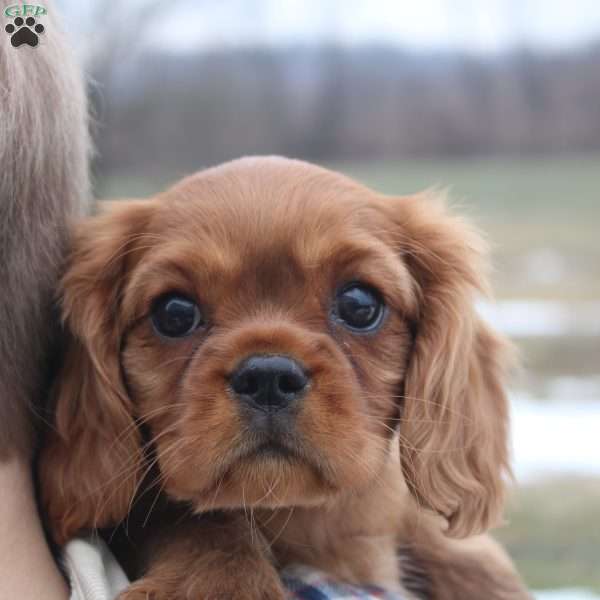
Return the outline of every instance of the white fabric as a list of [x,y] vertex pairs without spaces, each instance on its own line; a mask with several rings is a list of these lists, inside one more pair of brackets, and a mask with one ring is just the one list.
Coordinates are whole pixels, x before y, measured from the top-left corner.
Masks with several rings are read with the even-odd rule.
[[113,600],[129,583],[123,571],[116,561],[103,541],[97,538],[77,539],[68,543],[64,551],[64,561],[71,585],[71,600]]

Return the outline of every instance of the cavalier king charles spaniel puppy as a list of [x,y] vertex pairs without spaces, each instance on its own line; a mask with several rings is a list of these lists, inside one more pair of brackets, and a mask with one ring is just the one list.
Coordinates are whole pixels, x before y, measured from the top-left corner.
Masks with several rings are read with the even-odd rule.
[[484,532],[500,521],[508,476],[506,373],[510,358],[509,346],[479,318],[473,302],[486,287],[484,246],[479,236],[430,194],[394,198],[381,195],[344,176],[303,162],[275,157],[243,158],[196,174],[149,200],[119,201],[79,226],[62,286],[62,307],[68,335],[66,355],[53,392],[54,423],[40,457],[41,492],[53,536],[60,545],[82,531],[119,526],[125,533],[120,556],[133,582],[120,599],[189,600],[233,599],[274,600],[286,597],[277,571],[292,563],[313,566],[344,582],[380,586],[412,598],[468,600],[529,598],[506,553]]

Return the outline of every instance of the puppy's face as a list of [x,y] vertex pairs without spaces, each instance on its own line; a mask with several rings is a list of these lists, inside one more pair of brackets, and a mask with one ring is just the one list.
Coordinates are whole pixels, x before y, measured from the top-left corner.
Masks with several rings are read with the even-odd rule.
[[275,170],[251,162],[194,176],[157,199],[138,258],[126,274],[121,309],[123,327],[121,365],[136,416],[148,425],[166,492],[201,509],[257,504],[270,506],[312,504],[342,490],[365,486],[374,478],[389,454],[411,342],[411,325],[415,317],[414,284],[405,264],[394,250],[388,224],[371,195],[338,176],[318,172],[318,179],[297,182],[286,164]]
[[64,309],[74,340],[56,393],[58,434],[41,457],[47,500],[60,540],[81,527],[106,524],[123,518],[149,466],[159,467],[159,485],[170,497],[187,502],[198,511],[222,507],[314,505],[344,492],[368,488],[390,456],[394,434],[399,431],[404,477],[418,500],[445,515],[458,534],[480,529],[493,519],[498,508],[505,459],[505,403],[501,381],[503,362],[500,342],[477,320],[472,307],[472,290],[481,285],[476,238],[462,225],[422,199],[386,199],[339,175],[301,162],[270,158],[241,160],[197,174],[150,201],[127,203],[87,224],[80,233],[64,283]]

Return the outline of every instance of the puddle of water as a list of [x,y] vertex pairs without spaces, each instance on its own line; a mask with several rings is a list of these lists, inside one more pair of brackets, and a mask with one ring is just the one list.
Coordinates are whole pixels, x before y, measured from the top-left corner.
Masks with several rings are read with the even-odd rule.
[[549,590],[533,592],[534,598],[537,600],[600,600],[600,596],[594,594],[588,590],[580,589],[561,589],[557,590]]
[[579,401],[596,401],[600,400],[600,376],[585,377],[565,376],[545,378],[545,387],[547,396],[554,398],[564,399],[565,402],[574,400]]
[[[522,480],[565,473],[600,477],[600,374],[588,377],[564,376],[543,378],[542,382],[532,388],[533,394],[520,390],[512,393],[512,436],[514,455],[513,463],[517,479]],[[563,303],[559,301],[512,300],[493,303],[482,302],[478,306],[480,313],[493,327],[512,337],[525,337],[598,336],[600,345],[600,302]]]
[[600,302],[588,302],[566,303],[558,301],[522,300],[510,300],[495,302],[478,302],[478,309],[482,317],[498,330],[510,336],[519,337],[549,337],[574,335],[589,336],[600,335]]
[[563,473],[593,476],[600,476],[600,402],[554,400],[538,401],[523,394],[513,394],[512,403],[512,427],[513,463],[516,477],[520,481],[534,479],[542,476],[555,475]]

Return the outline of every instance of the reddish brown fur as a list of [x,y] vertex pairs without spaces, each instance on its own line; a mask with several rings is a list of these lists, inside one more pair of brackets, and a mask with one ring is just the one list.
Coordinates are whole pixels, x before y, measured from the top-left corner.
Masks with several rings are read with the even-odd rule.
[[[487,537],[450,548],[447,536],[466,537],[486,530],[501,518],[504,478],[507,474],[507,404],[503,388],[507,358],[505,343],[478,319],[473,305],[475,293],[485,288],[481,239],[468,227],[427,196],[388,199],[340,175],[298,161],[253,157],[195,174],[152,200],[122,203],[81,225],[63,286],[64,317],[74,340],[56,391],[56,425],[41,460],[42,488],[57,540],[62,543],[82,529],[113,525],[126,518],[151,466],[143,455],[140,422],[149,430],[160,476],[158,485],[167,497],[185,502],[201,514],[213,509],[229,509],[220,528],[242,530],[237,509],[251,507],[261,531],[250,562],[262,568],[244,569],[246,598],[265,598],[265,586],[281,597],[268,546],[280,566],[297,560],[323,568],[344,580],[398,587],[405,572],[396,559],[396,548],[407,544],[433,580],[441,573],[454,574],[435,585],[435,598],[460,596],[462,581],[478,581],[487,598],[527,598],[511,566]],[[284,353],[301,362],[312,375],[312,384],[288,441],[298,460],[252,457],[253,438],[225,381],[237,363],[255,353]],[[233,576],[208,559],[206,546],[221,548],[201,518],[186,528],[168,527],[159,533],[161,551],[151,554],[146,574],[124,597],[154,592],[157,598],[189,597],[189,588],[210,597],[215,584]],[[389,308],[381,331],[367,335],[353,335],[328,319],[332,295],[340,285],[357,279],[380,289]],[[148,317],[153,299],[173,289],[198,299],[211,326],[184,339],[166,342],[155,335]]]

